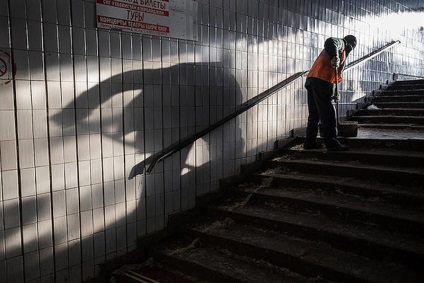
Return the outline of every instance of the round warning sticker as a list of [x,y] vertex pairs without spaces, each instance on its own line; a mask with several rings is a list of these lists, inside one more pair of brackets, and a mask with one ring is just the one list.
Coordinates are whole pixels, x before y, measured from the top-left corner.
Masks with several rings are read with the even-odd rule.
[[9,53],[5,51],[0,49],[0,85],[7,84],[11,82],[12,78],[16,71],[14,64],[12,64],[10,55]]

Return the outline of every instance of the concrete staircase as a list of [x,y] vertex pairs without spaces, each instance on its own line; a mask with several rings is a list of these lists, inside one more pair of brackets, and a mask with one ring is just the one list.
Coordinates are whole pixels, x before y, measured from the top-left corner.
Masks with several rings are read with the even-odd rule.
[[[399,129],[403,129],[407,128],[424,130],[424,80],[410,80],[408,81],[396,81],[390,85],[375,92],[374,96],[367,98],[366,107],[356,112],[349,120],[358,121],[360,127],[365,127]],[[367,109],[370,104],[374,105],[378,109]]]
[[[346,152],[328,152],[324,150],[302,150],[303,137],[288,140],[275,151],[261,154],[258,161],[243,167],[243,173],[236,182],[223,187],[218,197],[211,201],[198,213],[186,218],[169,240],[151,250],[151,258],[128,273],[114,275],[115,282],[343,282],[424,282],[424,132],[415,130],[423,125],[424,81],[396,82],[372,101],[380,110],[361,110],[354,116],[360,124],[359,137],[340,139],[352,149]],[[393,135],[380,134],[389,129]]]
[[424,282],[424,168],[424,140],[356,139],[346,139],[342,141],[352,147],[349,152],[328,152],[321,150],[301,150],[302,138],[297,138],[279,152],[278,157],[245,167],[245,172],[256,172],[243,175],[244,182],[230,188],[218,201],[209,204],[207,212],[179,227],[178,237],[155,250],[156,263],[136,271],[160,282]]

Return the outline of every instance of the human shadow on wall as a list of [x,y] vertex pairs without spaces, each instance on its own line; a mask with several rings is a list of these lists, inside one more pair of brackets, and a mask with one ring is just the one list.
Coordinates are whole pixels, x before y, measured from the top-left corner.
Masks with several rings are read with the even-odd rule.
[[[153,156],[167,146],[204,129],[237,109],[236,101],[241,101],[241,89],[233,74],[218,64],[204,63],[183,63],[166,68],[133,70],[118,74],[104,80],[80,94],[73,100],[62,106],[62,111],[52,116],[50,121],[62,128],[63,132],[75,133],[78,147],[78,136],[82,134],[90,135],[90,130],[99,128],[103,143],[108,139],[127,148],[132,147],[135,155]],[[176,167],[179,175],[181,186],[180,190],[187,190],[196,196],[205,192],[196,192],[200,178],[205,178],[205,182],[210,182],[212,165],[218,170],[223,170],[223,160],[233,156],[223,157],[225,151],[235,155],[236,147],[236,136],[242,137],[239,125],[233,125],[228,131],[222,131],[214,141],[215,145],[209,147],[208,139],[203,140],[203,148],[210,151],[206,154],[210,159],[198,164],[190,155],[189,146],[179,152],[179,163]],[[117,217],[115,222],[125,225],[139,217],[139,213],[136,209],[125,213],[122,220]],[[180,204],[173,211],[184,210],[195,204],[185,204],[181,195]],[[104,187],[99,193],[90,197],[106,201],[106,193]],[[125,190],[115,191],[115,201],[119,198],[125,200]],[[165,174],[163,162],[152,173]],[[123,176],[114,176],[114,180],[129,178],[123,170]],[[237,144],[237,148],[245,148],[243,138]],[[227,144],[215,146],[225,140],[229,140],[235,144]],[[138,166],[143,166],[151,160],[142,159]],[[71,117],[63,112],[67,109],[76,116]],[[86,240],[82,239],[81,244],[83,253]],[[172,135],[164,136],[164,127]],[[126,138],[129,133],[133,133],[135,137],[131,139]],[[104,145],[94,145],[101,151]],[[109,229],[106,222],[102,231]],[[157,188],[153,188],[153,193],[158,194]],[[217,174],[223,177],[224,171]],[[112,228],[119,224],[111,223]],[[223,149],[227,146],[235,148]],[[165,179],[173,177],[165,175]],[[119,111],[109,111],[115,108]],[[136,201],[136,207],[141,206]],[[124,167],[124,163],[117,165]],[[92,176],[90,184],[93,185]],[[93,234],[99,231],[93,230]]]
[[[101,123],[101,135],[133,148],[139,153],[158,153],[170,144],[174,144],[204,130],[211,125],[237,109],[236,101],[241,99],[241,89],[234,76],[218,64],[204,63],[182,63],[167,68],[155,69],[143,69],[125,72],[111,77],[82,93],[74,100],[61,108],[65,109],[75,109],[77,115],[71,119],[63,119],[61,112],[53,116],[53,121],[65,129],[74,127],[78,130],[81,124],[87,124],[82,128],[89,129],[98,127],[97,123]],[[107,116],[102,113],[101,122],[94,119],[92,123],[89,118],[93,111],[102,108],[106,103],[110,103],[106,108],[122,108],[121,112],[111,113],[107,112],[112,116]],[[172,130],[172,136],[164,136],[159,140],[152,135],[147,135],[159,130],[164,134],[164,128]],[[121,135],[113,134],[122,132],[126,135],[131,132],[144,133],[144,137],[137,137],[123,140]],[[149,164],[155,155],[151,155],[139,164]],[[129,100],[124,94],[129,91],[134,91],[134,96]],[[114,102],[114,97],[120,94],[126,97],[118,98],[118,103]],[[241,130],[236,124],[236,132]],[[182,156],[180,160],[185,160],[186,156]],[[81,108],[86,111],[80,112]],[[118,117],[114,116],[118,113]]]
[[[75,109],[76,116],[69,119],[62,119],[62,113],[55,114],[51,120],[65,129],[75,127],[77,136],[81,134],[78,130],[82,124],[86,124],[82,128],[88,129],[100,127],[102,139],[109,139],[128,148],[133,148],[136,155],[148,157],[138,161],[137,168],[147,166],[154,155],[159,153],[165,148],[205,129],[212,124],[234,111],[237,107],[236,102],[242,100],[241,89],[234,76],[220,64],[206,63],[182,63],[167,68],[134,70],[115,75],[88,89],[66,105],[62,105],[62,109]],[[226,139],[230,141],[221,147],[217,146],[209,147],[207,139],[203,140],[203,149],[209,150],[207,155],[210,159],[198,164],[190,155],[189,146],[179,152],[180,168],[181,187],[185,184],[195,187],[197,175],[203,174],[206,179],[211,178],[211,164],[222,161],[225,146],[234,146],[227,152],[235,152],[236,135],[242,138],[240,126],[235,125],[221,137],[213,143],[222,143]],[[102,117],[90,119],[93,112],[101,108]],[[245,140],[240,139],[236,147],[244,149]],[[164,164],[158,164],[158,173],[162,173]],[[134,133],[134,139],[125,138],[130,133]],[[128,176],[114,176],[115,179],[124,179]],[[110,113],[110,109],[119,109],[117,111]],[[112,117],[103,115],[108,112]],[[222,170],[222,163],[217,170]],[[183,174],[181,169],[187,169]]]

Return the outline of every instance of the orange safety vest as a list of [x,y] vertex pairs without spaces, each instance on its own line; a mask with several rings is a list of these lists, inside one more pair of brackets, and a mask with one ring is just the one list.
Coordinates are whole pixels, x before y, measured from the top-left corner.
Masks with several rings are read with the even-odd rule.
[[[320,54],[309,71],[307,78],[312,77],[316,78],[335,84],[336,80],[335,75],[334,68],[331,67],[331,58],[324,49]],[[343,69],[343,65],[346,58],[346,53],[344,49],[341,53],[340,59],[341,63],[338,69],[338,83],[342,81],[341,73]]]

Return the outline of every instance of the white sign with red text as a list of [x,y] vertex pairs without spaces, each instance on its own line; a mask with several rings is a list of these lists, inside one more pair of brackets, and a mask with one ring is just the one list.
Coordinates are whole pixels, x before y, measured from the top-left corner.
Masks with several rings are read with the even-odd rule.
[[97,0],[96,10],[98,28],[115,29],[125,31],[155,35],[185,39],[190,40],[198,40],[197,9],[197,3],[193,0]]

